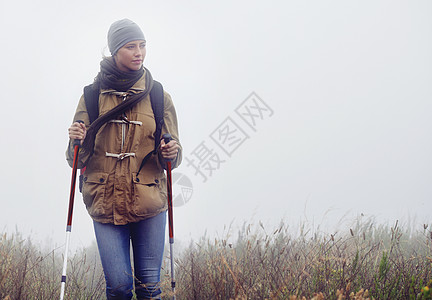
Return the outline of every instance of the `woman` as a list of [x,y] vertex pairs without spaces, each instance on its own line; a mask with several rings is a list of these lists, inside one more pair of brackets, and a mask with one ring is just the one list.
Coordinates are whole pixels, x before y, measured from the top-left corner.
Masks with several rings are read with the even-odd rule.
[[[99,89],[99,120],[106,118],[103,122],[94,121],[91,127],[84,96],[80,100],[69,133],[70,142],[67,152],[67,159],[71,167],[73,158],[73,139],[79,139],[83,146],[80,151],[78,168],[86,167],[82,192],[85,205],[93,220],[95,233],[106,281],[106,291],[107,299],[131,299],[134,282],[137,299],[159,299],[161,291],[159,285],[164,246],[167,202],[166,196],[166,178],[164,174],[164,165],[166,160],[171,160],[173,168],[178,166],[181,160],[181,147],[179,143],[176,113],[170,96],[164,91],[163,98],[164,108],[162,134],[170,133],[173,139],[166,145],[162,138],[158,152],[150,156],[138,173],[140,166],[145,156],[154,150],[156,137],[154,135],[156,126],[149,95],[153,82],[150,72],[142,66],[146,53],[146,41],[142,32],[138,25],[126,18],[112,24],[108,33],[108,45],[112,56],[101,60],[101,68],[92,87]],[[136,102],[120,115],[110,116],[110,112],[120,104],[132,99]],[[131,267],[130,250],[130,240],[133,248],[133,272]],[[99,127],[93,126],[99,122]]]

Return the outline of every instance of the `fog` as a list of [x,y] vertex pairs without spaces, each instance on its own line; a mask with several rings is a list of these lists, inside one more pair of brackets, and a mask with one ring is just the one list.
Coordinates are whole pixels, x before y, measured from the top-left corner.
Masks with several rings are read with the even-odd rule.
[[[342,230],[355,220],[366,218],[382,224],[399,220],[417,230],[431,220],[430,207],[432,192],[431,128],[432,92],[432,2],[428,1],[220,1],[209,3],[201,1],[4,1],[0,4],[1,58],[0,62],[3,115],[1,128],[0,228],[7,232],[19,231],[51,247],[64,245],[71,170],[66,162],[67,131],[83,88],[96,76],[102,56],[108,55],[106,36],[110,23],[126,17],[140,25],[147,39],[147,54],[144,64],[172,97],[176,107],[184,159],[182,165],[174,171],[176,205],[174,213],[176,239],[184,243],[205,235],[235,235],[236,229],[244,223],[263,223],[266,228],[272,228],[282,220],[292,228],[302,224],[328,232]],[[92,224],[83,204],[81,195],[76,193],[71,245],[84,248],[94,240]]]

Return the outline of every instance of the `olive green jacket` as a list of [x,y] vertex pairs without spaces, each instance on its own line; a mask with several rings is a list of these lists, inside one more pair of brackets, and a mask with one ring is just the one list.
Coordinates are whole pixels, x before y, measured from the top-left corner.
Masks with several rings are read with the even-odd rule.
[[[91,156],[82,149],[79,155],[78,169],[86,166],[82,193],[85,205],[91,217],[98,222],[120,225],[139,221],[157,214],[167,209],[166,177],[164,173],[163,161],[159,155],[152,155],[142,169],[137,177],[137,172],[144,157],[155,148],[154,135],[156,126],[149,95],[135,106],[125,113],[128,121],[113,120],[103,125],[97,134],[95,140],[94,152]],[[102,90],[99,99],[99,113],[103,114],[109,111],[127,98],[127,94],[142,92],[145,88],[145,76],[144,74],[126,94],[112,90]],[[177,118],[174,106],[169,94],[164,91],[164,125],[162,129],[162,135],[169,132],[179,144]],[[90,122],[83,95],[75,112],[74,121],[82,119],[88,128]],[[72,141],[70,141],[66,155],[68,163],[72,167],[73,155],[73,148]],[[172,163],[173,169],[181,163],[182,152],[180,148],[177,158]]]

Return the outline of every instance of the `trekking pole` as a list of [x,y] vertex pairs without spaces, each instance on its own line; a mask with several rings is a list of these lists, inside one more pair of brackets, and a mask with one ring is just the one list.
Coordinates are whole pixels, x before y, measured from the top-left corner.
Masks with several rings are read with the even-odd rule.
[[[72,224],[72,220],[74,200],[76,182],[77,168],[79,152],[80,144],[80,140],[75,139],[73,142],[74,150],[74,154],[72,170],[72,175],[69,202],[68,214],[66,232],[66,245],[65,250],[63,267],[61,281],[61,289],[60,300],[63,300],[65,289],[66,280],[67,260],[69,246],[70,236]],[[79,123],[83,123],[84,121],[78,120]]]
[[[173,295],[172,299],[174,300],[176,299],[175,292],[175,283],[173,249],[174,240],[173,221],[173,216],[172,193],[172,185],[171,168],[172,168],[170,159],[166,161],[167,179],[167,187],[168,207],[168,211],[169,233],[170,252],[171,272],[171,284]],[[164,134],[163,137],[165,144],[168,144],[172,138],[170,134]]]

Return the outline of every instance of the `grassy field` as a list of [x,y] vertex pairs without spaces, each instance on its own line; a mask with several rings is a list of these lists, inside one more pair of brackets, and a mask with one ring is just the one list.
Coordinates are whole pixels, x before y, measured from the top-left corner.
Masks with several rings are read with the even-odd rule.
[[[177,299],[371,299],[432,299],[429,287],[432,288],[432,228],[426,224],[417,229],[399,228],[397,221],[393,226],[376,225],[372,222],[363,222],[334,234],[322,233],[302,227],[296,235],[291,233],[286,224],[281,223],[279,227],[269,230],[262,225],[244,225],[235,236],[213,239],[203,237],[197,241],[192,241],[176,258]],[[0,238],[0,299],[55,299],[59,298],[63,248],[47,251],[41,250],[28,239],[17,233],[11,235],[3,234]],[[95,246],[75,252],[69,261],[66,299],[104,299],[104,279]],[[162,270],[162,284],[165,300],[170,298],[170,276],[168,256]]]

